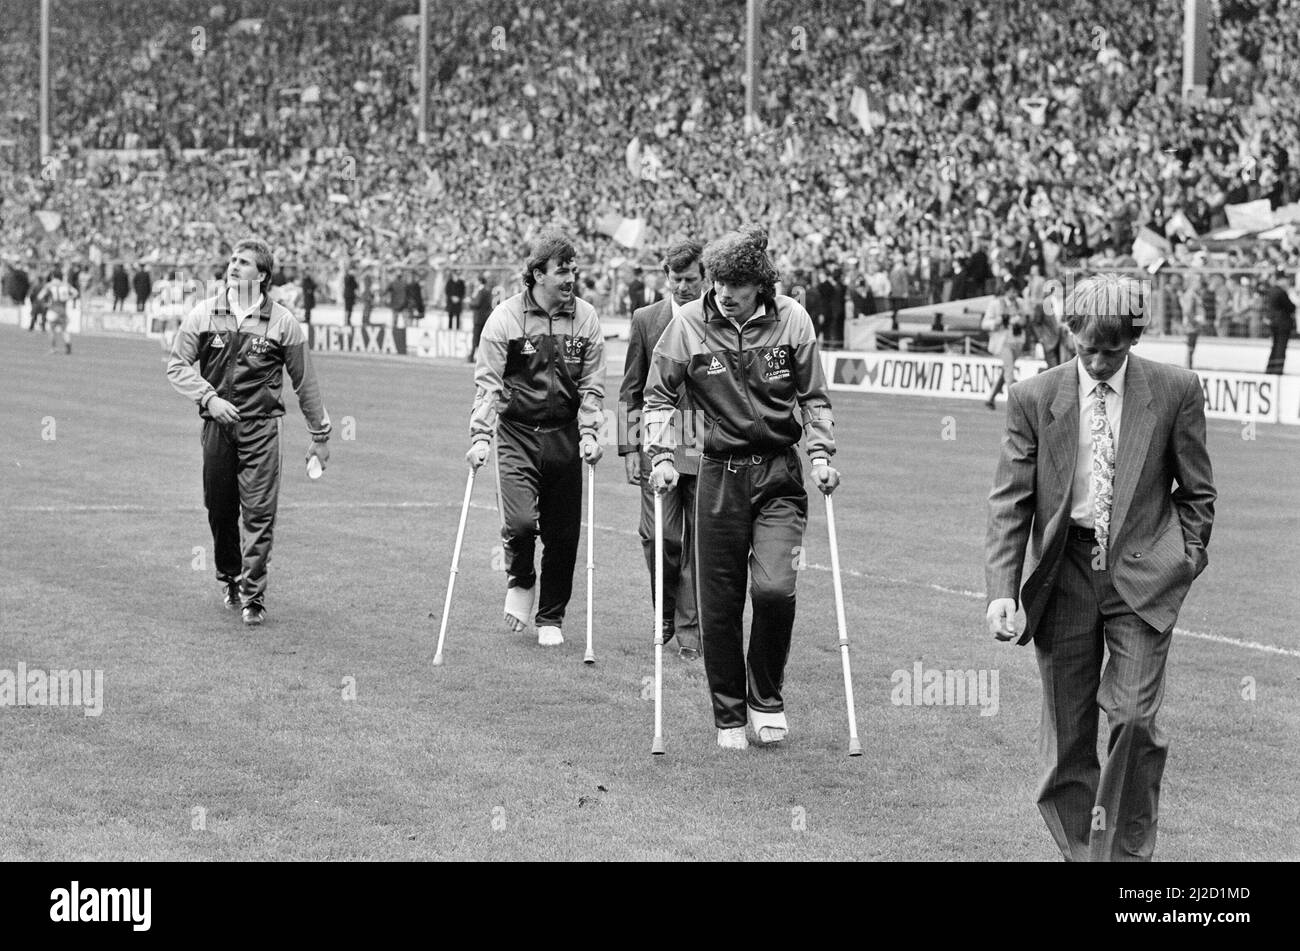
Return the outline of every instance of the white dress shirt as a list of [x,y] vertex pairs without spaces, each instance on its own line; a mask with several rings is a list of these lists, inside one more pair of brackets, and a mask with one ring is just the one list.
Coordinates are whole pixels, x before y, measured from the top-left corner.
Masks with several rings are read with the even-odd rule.
[[[1078,450],[1072,485],[1070,519],[1072,524],[1091,529],[1093,525],[1093,499],[1091,491],[1092,447],[1091,429],[1096,399],[1095,390],[1099,382],[1089,376],[1081,361],[1076,361],[1078,374],[1079,417]],[[1127,363],[1127,356],[1118,370],[1106,382],[1111,391],[1106,395],[1106,412],[1117,451],[1119,444],[1120,428]]]

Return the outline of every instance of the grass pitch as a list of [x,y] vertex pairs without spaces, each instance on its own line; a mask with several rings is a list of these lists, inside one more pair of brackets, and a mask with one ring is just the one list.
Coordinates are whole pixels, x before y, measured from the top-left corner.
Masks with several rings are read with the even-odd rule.
[[[103,715],[46,706],[0,707],[0,859],[376,859],[1055,860],[1055,850],[1033,803],[1040,694],[1032,650],[997,643],[983,631],[983,513],[1003,420],[977,403],[835,394],[842,488],[835,495],[863,757],[849,759],[823,505],[814,493],[787,684],[791,737],[781,749],[717,750],[702,667],[665,652],[665,758],[649,756],[652,727],[649,583],[635,533],[638,499],[611,447],[597,471],[595,667],[584,667],[585,552],[581,550],[562,649],[502,632],[495,484],[489,467],[476,482],[442,669],[431,664],[463,489],[471,368],[447,362],[318,355],[316,363],[336,434],[326,477],[311,483],[304,474],[305,428],[291,399],[266,626],[251,632],[221,606],[202,501],[197,413],[168,386],[156,344],[111,337],[78,338],[73,357],[44,356],[45,340],[0,326],[0,669],[103,669]],[[1210,445],[1220,497],[1209,570],[1193,588],[1171,653],[1162,721],[1171,739],[1157,856],[1165,860],[1300,859],[1295,779],[1300,773],[1300,640],[1295,599],[1299,432],[1264,426],[1252,442],[1236,423],[1210,422]],[[998,713],[981,717],[978,705],[895,705],[895,674],[920,662],[924,668],[998,671]]]

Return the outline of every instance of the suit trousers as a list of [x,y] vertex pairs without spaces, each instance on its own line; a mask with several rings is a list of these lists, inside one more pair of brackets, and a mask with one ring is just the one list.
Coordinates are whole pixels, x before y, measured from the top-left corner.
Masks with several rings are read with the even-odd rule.
[[[664,539],[664,624],[675,631],[679,648],[700,649],[699,622],[696,607],[692,550],[692,518],[688,515],[693,511],[696,477],[692,475],[679,475],[676,490],[661,495]],[[651,595],[653,599],[655,571],[654,493],[650,483],[651,468],[648,454],[643,452],[639,454],[641,466],[641,504],[638,531],[651,580]]]
[[[264,604],[280,482],[281,462],[280,436],[282,417],[242,419],[229,426],[207,418],[202,429],[204,501],[214,542],[216,575],[223,584],[239,580],[241,601],[244,606]],[[241,516],[243,531],[242,545],[240,529]]]
[[[1044,693],[1040,727],[1040,754],[1043,770],[1037,803],[1055,842],[1067,861],[1150,861],[1156,844],[1158,799],[1169,742],[1155,721],[1164,695],[1164,672],[1173,629],[1160,632],[1133,613],[1115,590],[1110,572],[1096,543],[1071,535],[1065,546],[1054,587],[1034,641]],[[1106,712],[1110,735],[1104,764],[1099,763],[1097,752],[1099,709]],[[1103,669],[1103,649],[1110,654]]]
[[[782,712],[784,672],[790,648],[795,611],[796,566],[807,518],[807,499],[798,452],[793,448],[765,457],[702,458],[697,479],[694,510],[696,591],[704,660],[717,728],[739,728],[747,723],[746,705],[763,712]],[[743,618],[747,585],[753,608],[748,655],[743,650]]]
[[532,588],[538,580],[535,568],[535,546],[539,534],[543,545],[536,624],[561,626],[572,591],[573,574],[581,531],[583,480],[577,421],[552,429],[544,429],[501,418],[497,429],[497,474],[508,587]]

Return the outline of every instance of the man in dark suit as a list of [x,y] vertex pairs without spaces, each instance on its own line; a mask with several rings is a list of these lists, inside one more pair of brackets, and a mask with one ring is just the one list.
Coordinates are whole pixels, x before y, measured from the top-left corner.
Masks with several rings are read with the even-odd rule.
[[[641,508],[639,534],[654,590],[655,554],[654,521],[654,492],[651,484],[649,455],[640,450],[645,386],[655,345],[680,308],[701,296],[704,285],[701,244],[689,241],[672,246],[665,255],[664,268],[672,296],[636,310],[632,317],[620,399],[619,454],[625,458],[627,482],[641,487]],[[692,526],[689,511],[693,505],[695,480],[699,467],[699,451],[692,438],[694,415],[685,401],[680,406],[679,444],[674,453],[675,466],[681,475],[678,492],[662,494],[664,545],[664,640],[677,636],[680,657],[687,659],[700,658],[701,645],[692,560]]]
[[114,266],[111,281],[113,297],[112,311],[124,310],[124,304],[130,292],[130,279],[125,267],[121,262]]
[[310,273],[304,273],[301,283],[303,320],[306,324],[310,324],[312,312],[316,305],[316,293],[317,285]]
[[408,273],[405,289],[404,307],[408,317],[408,323],[418,328],[424,316],[425,305],[421,283],[414,271]]
[[829,350],[843,350],[846,309],[845,302],[845,289],[838,267],[830,266],[823,271],[823,277],[818,289],[820,300],[824,311],[825,319],[821,327],[824,347]]
[[478,282],[471,299],[471,309],[473,313],[473,334],[471,348],[468,358],[468,362],[475,362],[483,330],[493,308],[493,299],[490,278],[488,272],[482,272],[480,276]]
[[[1016,384],[1009,389],[1006,430],[989,506],[986,546],[989,631],[1000,640],[1014,639],[1018,595],[1026,617],[1018,643],[1034,642],[1043,690],[1040,744],[1043,772],[1037,802],[1051,834],[1067,861],[1150,860],[1156,843],[1158,796],[1169,743],[1155,720],[1163,697],[1165,664],[1177,615],[1192,582],[1205,569],[1216,496],[1207,449],[1202,389],[1195,373],[1130,355],[1150,312],[1142,284],[1132,278],[1103,274],[1080,282],[1063,303],[1066,323],[1075,341],[1078,358]],[[1111,735],[1104,765],[1096,756],[1099,708],[1106,711]]]
[[152,290],[152,282],[150,274],[141,264],[132,278],[132,287],[136,296],[136,312],[143,312]]
[[1286,276],[1285,268],[1279,267],[1275,271],[1275,282],[1265,284],[1261,292],[1263,299],[1263,319],[1270,332],[1272,343],[1265,372],[1271,374],[1283,374],[1287,345],[1296,325],[1295,315],[1296,307],[1288,295],[1283,282]]
[[359,283],[352,269],[350,261],[345,270],[342,288],[345,326],[350,326],[352,313],[355,306],[358,294]]
[[444,293],[449,320],[449,329],[460,330],[460,320],[466,289],[464,280],[460,278],[457,271],[452,270],[445,284]]
[[627,295],[628,306],[627,311],[631,313],[660,299],[659,295],[642,281],[642,269],[641,265],[634,265],[634,276],[628,286]]

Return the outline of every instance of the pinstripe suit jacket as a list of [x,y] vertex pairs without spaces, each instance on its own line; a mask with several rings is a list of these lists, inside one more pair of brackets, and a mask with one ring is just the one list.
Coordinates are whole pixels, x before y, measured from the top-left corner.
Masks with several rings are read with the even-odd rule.
[[[1216,494],[1207,448],[1202,389],[1195,373],[1129,354],[1117,454],[1108,561],[1116,591],[1141,619],[1162,632],[1173,625],[1193,579],[1206,567]],[[1014,385],[1009,391],[1005,436],[989,502],[986,548],[987,598],[1019,598],[1028,619],[1019,644],[1032,641],[1052,590],[1066,540],[1079,435],[1078,358]]]

